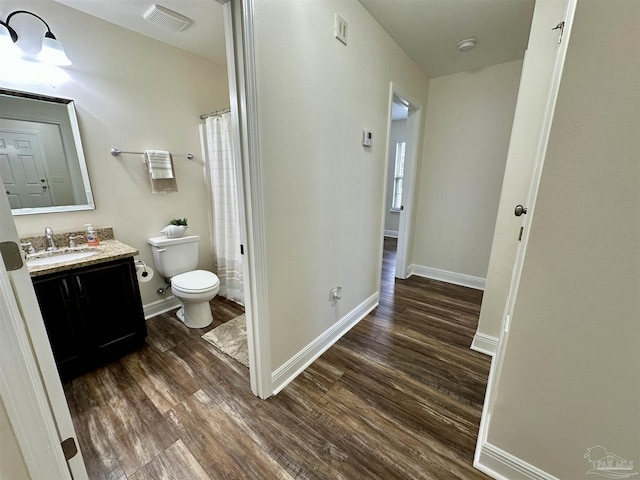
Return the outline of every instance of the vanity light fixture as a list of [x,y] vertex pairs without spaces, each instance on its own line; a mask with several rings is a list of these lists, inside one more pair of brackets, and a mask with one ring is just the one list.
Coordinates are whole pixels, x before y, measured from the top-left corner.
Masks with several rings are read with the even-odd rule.
[[60,66],[66,66],[71,65],[71,61],[67,56],[62,45],[55,37],[46,21],[39,16],[31,12],[23,10],[18,10],[9,14],[5,22],[0,21],[0,52],[15,56],[21,51],[16,44],[18,37],[16,30],[10,26],[10,22],[13,16],[21,13],[30,15],[38,19],[43,22],[47,29],[42,41],[42,47],[36,58],[41,62]]

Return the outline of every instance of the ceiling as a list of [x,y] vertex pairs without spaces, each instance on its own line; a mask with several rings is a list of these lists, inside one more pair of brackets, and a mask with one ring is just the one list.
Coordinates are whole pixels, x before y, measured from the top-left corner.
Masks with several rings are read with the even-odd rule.
[[[430,78],[479,68],[522,58],[527,43],[535,0],[359,0],[364,7],[423,70]],[[194,20],[192,24],[181,32],[173,32],[143,19],[143,15],[153,4],[155,0],[54,0],[60,3],[160,41],[194,53],[222,65],[226,65],[222,6],[214,0],[158,0],[159,4]],[[460,53],[456,47],[459,41],[471,37],[477,40],[476,49]]]
[[[57,2],[162,42],[207,58],[220,65],[226,65],[226,58],[223,16],[223,6],[214,0],[54,0]],[[155,3],[174,11],[193,20],[192,24],[182,31],[175,32],[145,20],[142,15]]]
[[[470,70],[523,58],[528,39],[535,0],[358,0],[402,48],[423,70],[431,78]],[[457,43],[466,38],[475,38],[477,42],[475,49],[465,52],[458,52]]]

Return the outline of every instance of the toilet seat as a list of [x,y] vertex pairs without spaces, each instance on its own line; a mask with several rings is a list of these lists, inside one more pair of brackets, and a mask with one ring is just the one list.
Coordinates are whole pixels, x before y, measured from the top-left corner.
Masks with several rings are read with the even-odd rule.
[[177,290],[189,294],[194,294],[203,293],[218,287],[220,282],[218,277],[214,273],[203,270],[196,270],[177,275],[171,278],[171,285],[173,290]]

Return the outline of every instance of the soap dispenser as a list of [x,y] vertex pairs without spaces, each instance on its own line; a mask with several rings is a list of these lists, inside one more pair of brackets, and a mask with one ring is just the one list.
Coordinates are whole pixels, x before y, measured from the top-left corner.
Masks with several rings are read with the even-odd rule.
[[86,236],[87,240],[87,245],[90,246],[98,246],[99,244],[99,239],[93,228],[91,224],[85,224],[86,229],[87,227],[87,232]]

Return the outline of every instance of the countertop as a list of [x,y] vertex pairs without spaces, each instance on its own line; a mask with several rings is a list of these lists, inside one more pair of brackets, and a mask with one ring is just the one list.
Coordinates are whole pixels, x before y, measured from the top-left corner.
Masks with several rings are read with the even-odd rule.
[[[99,246],[94,247],[90,247],[85,244],[80,244],[75,248],[61,248],[54,252],[60,254],[77,252],[96,251],[94,255],[76,260],[69,261],[37,266],[27,266],[31,277],[35,277],[39,276],[107,262],[115,260],[134,256],[139,254],[138,250],[117,240],[101,240]],[[40,258],[53,255],[49,252],[40,252],[26,256],[27,260],[35,258]]]

